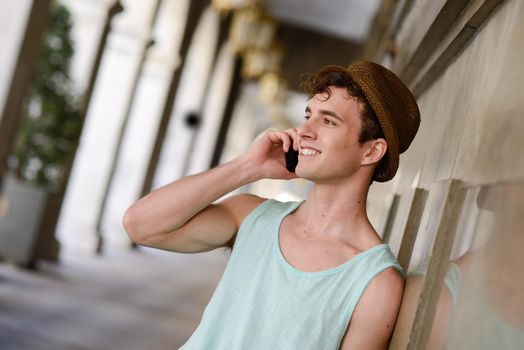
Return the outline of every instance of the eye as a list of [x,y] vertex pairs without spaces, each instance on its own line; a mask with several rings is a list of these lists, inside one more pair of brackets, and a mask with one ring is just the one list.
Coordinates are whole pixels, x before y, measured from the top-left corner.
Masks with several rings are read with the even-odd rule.
[[310,118],[310,116],[306,115],[304,117],[305,120],[309,120]]
[[324,122],[326,125],[335,126],[336,126],[336,123],[332,122],[331,120],[326,118],[325,120],[324,118]]

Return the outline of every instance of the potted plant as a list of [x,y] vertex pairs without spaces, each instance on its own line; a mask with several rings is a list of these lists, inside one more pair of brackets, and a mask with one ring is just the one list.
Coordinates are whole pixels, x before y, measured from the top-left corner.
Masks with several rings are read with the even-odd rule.
[[49,25],[43,41],[34,79],[31,84],[25,104],[24,115],[18,130],[13,153],[8,162],[9,173],[4,184],[5,212],[0,218],[0,256],[25,266],[33,266],[37,259],[44,258],[57,259],[58,243],[54,238],[54,232],[50,234],[42,231],[45,226],[46,207],[53,196],[65,184],[67,173],[67,165],[71,160],[76,150],[82,125],[82,120],[79,105],[72,93],[72,84],[69,74],[70,62],[74,51],[70,33],[72,24],[70,14],[67,8],[53,0],[49,8]]

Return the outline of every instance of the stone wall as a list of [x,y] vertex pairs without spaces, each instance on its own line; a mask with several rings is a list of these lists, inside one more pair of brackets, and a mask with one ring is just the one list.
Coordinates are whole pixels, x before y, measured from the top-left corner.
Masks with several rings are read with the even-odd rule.
[[[407,269],[411,272],[418,271],[408,279],[407,291],[392,348],[411,348],[448,339],[448,333],[443,330],[438,338],[435,328],[439,323],[444,295],[448,293],[446,288],[441,289],[449,261],[458,262],[464,276],[484,276],[475,279],[475,283],[480,283],[491,273],[485,266],[462,263],[486,249],[486,244],[501,241],[503,236],[500,226],[492,226],[502,218],[496,208],[506,207],[504,217],[514,225],[505,228],[505,232],[513,232],[521,224],[522,210],[521,199],[515,198],[524,184],[524,157],[520,154],[524,148],[524,104],[521,97],[524,86],[524,45],[524,25],[520,20],[524,15],[523,1],[504,1],[489,14],[471,37],[454,55],[425,88],[417,89],[425,79],[424,74],[435,70],[430,62],[442,62],[441,58],[450,50],[450,35],[458,36],[458,27],[464,24],[468,15],[477,14],[486,1],[471,1],[453,22],[445,36],[431,48],[427,61],[419,70],[409,73],[410,87],[416,91],[422,119],[419,131],[410,148],[401,157],[399,173],[393,182],[371,186],[369,202],[369,212],[376,227],[383,231],[389,215],[393,215],[389,242],[394,252],[398,254],[406,240],[410,220],[417,222],[416,239]],[[416,42],[422,42],[424,33],[418,33],[418,39],[408,38],[418,28],[424,28],[427,35],[435,24],[439,9],[446,2],[435,2],[432,16],[415,17],[408,15],[396,39],[399,53],[398,57],[388,60],[399,75],[415,68],[407,65],[416,50]],[[499,283],[505,289],[493,290],[485,286],[475,291],[467,289],[473,299],[480,299],[482,293],[487,292],[491,295],[523,295],[521,283]],[[496,262],[500,268],[513,271],[524,266],[524,261],[513,256],[510,248],[505,255],[505,246]],[[504,305],[502,315],[511,320],[515,329],[524,325],[510,310],[512,305]],[[426,194],[427,200],[418,201],[418,214],[413,209],[414,193],[417,189]],[[473,326],[462,323],[464,333],[477,331]],[[394,194],[399,198],[396,210],[390,211]],[[420,0],[411,10],[416,11],[426,7]],[[484,304],[495,303],[492,299],[482,299]],[[465,318],[472,316],[464,313],[454,316]],[[456,335],[449,343],[458,345]],[[403,50],[402,44],[412,47]],[[498,195],[483,196],[488,192]],[[426,21],[431,25],[425,25],[419,21]],[[523,243],[515,238],[515,244]],[[490,346],[487,340],[483,346]],[[486,201],[489,205],[479,204]]]

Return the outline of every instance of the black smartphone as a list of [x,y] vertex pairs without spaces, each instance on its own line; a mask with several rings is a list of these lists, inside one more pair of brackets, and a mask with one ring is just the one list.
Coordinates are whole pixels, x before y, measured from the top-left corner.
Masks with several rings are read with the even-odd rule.
[[294,150],[292,146],[291,146],[288,152],[285,152],[285,158],[286,166],[287,170],[291,172],[295,172],[295,169],[298,163],[298,151]]

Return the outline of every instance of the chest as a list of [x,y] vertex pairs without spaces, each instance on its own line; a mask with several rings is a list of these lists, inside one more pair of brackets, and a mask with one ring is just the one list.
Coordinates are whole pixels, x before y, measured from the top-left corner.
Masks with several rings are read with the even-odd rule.
[[340,240],[322,237],[311,232],[307,232],[307,229],[297,229],[290,221],[284,221],[281,226],[278,237],[279,242],[280,252],[287,263],[299,270],[307,272],[314,272],[321,271],[333,268],[343,264],[361,252],[348,244]]

